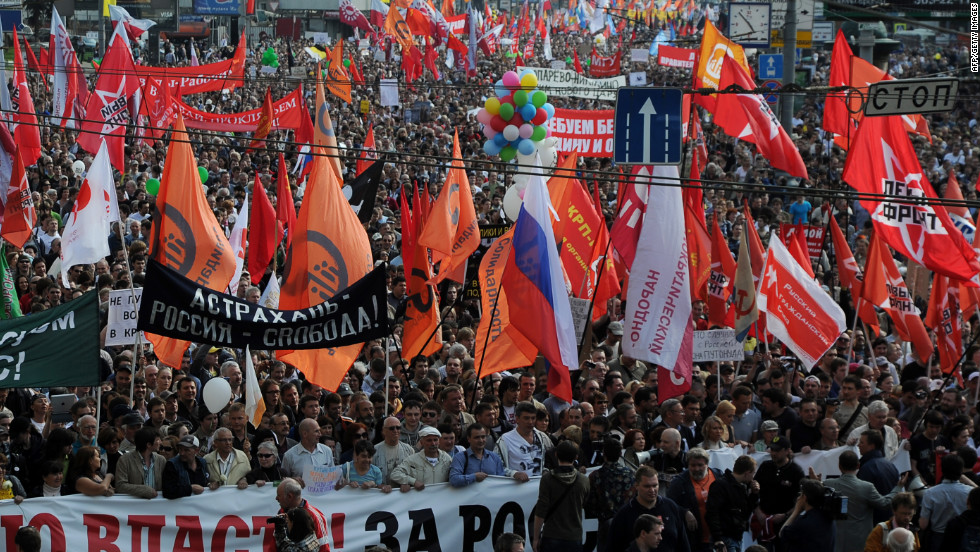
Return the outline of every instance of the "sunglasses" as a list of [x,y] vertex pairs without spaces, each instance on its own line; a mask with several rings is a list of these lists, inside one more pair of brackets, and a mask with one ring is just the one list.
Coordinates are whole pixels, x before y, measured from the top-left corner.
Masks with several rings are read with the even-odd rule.
[[433,412],[424,412],[420,415],[423,417],[436,417],[437,415],[437,413]]
[[257,456],[260,458],[271,458],[275,456],[272,454],[258,454]]
[[356,435],[355,433],[355,437],[359,439],[365,438],[367,437],[367,433],[357,433]]
[[159,449],[165,452],[170,452],[174,451],[174,448],[172,447],[162,447]]

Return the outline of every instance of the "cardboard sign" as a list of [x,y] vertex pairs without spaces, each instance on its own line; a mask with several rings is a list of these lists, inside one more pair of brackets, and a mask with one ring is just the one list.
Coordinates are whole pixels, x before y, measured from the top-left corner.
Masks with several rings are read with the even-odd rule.
[[734,329],[720,329],[716,330],[694,331],[693,359],[694,363],[703,362],[734,361],[741,361],[745,358],[743,344],[737,340]]

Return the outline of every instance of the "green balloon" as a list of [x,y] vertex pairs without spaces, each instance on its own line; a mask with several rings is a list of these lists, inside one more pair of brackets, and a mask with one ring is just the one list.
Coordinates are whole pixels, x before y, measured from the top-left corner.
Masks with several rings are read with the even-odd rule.
[[573,58],[571,56],[567,56],[565,62],[568,63],[573,63]]
[[540,141],[546,137],[547,129],[543,126],[537,125],[539,126],[534,126],[531,137],[532,141],[536,142]]
[[500,153],[500,157],[504,162],[508,162],[514,159],[516,155],[517,151],[512,145],[508,145],[501,149]]
[[516,106],[519,107],[526,105],[528,98],[527,92],[523,90],[519,90],[514,93],[514,101]]
[[531,103],[537,108],[541,108],[547,101],[547,94],[542,91],[535,91],[531,97]]
[[198,166],[198,173],[202,184],[206,183],[209,177],[208,170],[208,169],[202,166]]
[[509,121],[513,117],[515,110],[514,105],[509,103],[501,103],[499,113],[501,118],[505,121]]
[[269,64],[270,67],[277,68],[279,67],[279,63],[276,59]]
[[145,188],[146,192],[151,195],[157,195],[160,189],[160,181],[153,178],[151,178],[146,181]]
[[351,60],[349,59],[345,59],[343,62],[345,68],[349,68],[351,64]]

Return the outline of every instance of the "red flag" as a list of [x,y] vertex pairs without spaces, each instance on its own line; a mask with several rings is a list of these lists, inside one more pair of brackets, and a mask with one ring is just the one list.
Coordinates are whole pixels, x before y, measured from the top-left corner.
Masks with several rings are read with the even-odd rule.
[[879,235],[875,233],[872,237],[871,243],[865,265],[866,269],[861,296],[868,302],[888,312],[895,326],[895,331],[903,341],[912,343],[920,360],[926,361],[932,356],[934,349],[930,338],[920,317],[920,313],[890,253]]
[[637,242],[639,238],[643,218],[646,213],[650,179],[648,167],[635,165],[632,170],[631,182],[626,185],[622,193],[623,198],[620,204],[620,210],[610,232],[610,236],[613,246],[622,258],[627,268],[631,267],[635,258]]
[[42,69],[42,73],[50,77],[51,71],[49,60],[49,50],[42,46],[39,53],[39,62]]
[[246,15],[254,15],[255,13],[255,0],[247,0],[246,7]]
[[880,334],[880,329],[874,306],[870,301],[862,300],[863,286],[864,277],[835,218],[831,215],[830,220],[832,243],[838,269],[838,277],[842,285],[848,289],[853,300],[858,309],[858,314],[864,322],[874,329],[876,334]]
[[[808,177],[805,165],[795,144],[780,124],[764,99],[760,94],[719,94],[716,102],[715,115],[715,122],[730,136],[754,143],[762,155],[767,158],[774,167],[781,169],[792,175],[804,178]],[[755,87],[750,75],[733,59],[726,56],[723,61],[719,86],[721,90],[733,84],[740,86],[747,90]]]
[[763,252],[765,250],[748,206],[747,200],[743,207],[743,212],[747,225],[749,235],[742,239],[749,238],[749,247],[753,276],[754,280],[757,284],[763,272],[765,262]]
[[[702,206],[693,207],[690,200],[685,200],[684,205],[684,212],[688,249],[690,277],[690,293],[693,300],[699,300],[707,302],[709,292],[708,289],[711,278],[711,243],[704,219],[704,212]],[[681,193],[686,197],[690,192],[691,188],[684,188]]]
[[962,343],[961,328],[959,320],[959,310],[958,291],[949,278],[943,275],[936,274],[933,281],[928,310],[925,320],[925,324],[933,329],[936,335],[936,345],[938,349],[941,367],[944,374],[948,374],[954,371],[961,356],[962,350]]
[[49,90],[47,80],[43,77],[44,73],[39,62],[30,45],[26,36],[25,35],[24,40],[25,48],[27,55],[28,64],[32,70],[36,71],[40,75],[42,76],[41,80],[44,85],[46,90]]
[[350,63],[349,71],[351,76],[351,80],[352,84],[364,84],[365,82],[364,78],[357,65],[353,60],[347,60],[351,62]]
[[862,120],[845,165],[842,178],[857,191],[866,194],[884,194],[884,200],[864,199],[860,202],[871,214],[875,230],[896,251],[935,272],[965,281],[970,279],[980,271],[975,252],[955,227],[945,209],[938,204],[903,201],[902,198],[936,197],[919,164],[917,157],[900,119],[892,116],[880,117],[867,117]]
[[[826,131],[845,136],[853,133],[855,129],[847,108],[846,97],[847,91],[828,93],[826,97],[823,118],[823,127]],[[833,48],[828,86],[833,87],[845,87],[850,85],[850,61],[853,55],[852,51],[846,40],[842,30],[838,30]]]
[[274,114],[273,101],[271,95],[271,88],[267,87],[267,89],[258,123],[257,122],[256,130],[253,134],[253,139],[248,148],[246,153],[250,153],[259,148],[265,149],[266,145],[265,141],[272,129],[272,122],[274,118]]
[[82,121],[77,143],[92,154],[97,153],[103,139],[106,143],[111,163],[118,170],[125,172],[125,153],[127,126],[133,122],[130,110],[130,103],[139,89],[139,80],[136,75],[129,43],[121,23],[119,23],[110,43],[109,49],[103,59],[94,93],[89,97],[86,109],[86,120]]
[[577,51],[573,49],[573,53],[574,67],[575,71],[580,74],[584,73]]
[[257,172],[253,189],[253,199],[249,232],[248,253],[248,268],[253,284],[259,284],[275,253],[277,247],[283,236],[283,226],[277,219],[276,213],[259,178]]
[[355,8],[351,0],[341,0],[339,4],[339,17],[342,22],[350,26],[363,30],[368,33],[374,36],[375,32],[370,23],[361,11]]
[[277,176],[277,201],[276,216],[282,227],[288,232],[287,237],[286,248],[289,249],[296,226],[296,211],[293,198],[293,194],[290,186],[288,174],[283,154],[279,153],[279,168]]
[[359,156],[356,165],[356,176],[360,175],[378,158],[376,150],[376,144],[373,129],[373,124],[370,124]]
[[436,81],[440,80],[440,75],[436,65],[438,53],[431,40],[427,35],[426,37],[426,49],[424,57],[424,65],[432,74]]
[[793,257],[811,278],[815,277],[812,268],[805,237],[805,231],[801,223],[793,228],[792,235],[788,236],[784,241]]
[[34,165],[41,156],[41,145],[38,121],[36,115],[33,100],[30,93],[16,29],[14,27],[13,32],[14,59],[12,80],[13,86],[11,93],[12,112],[10,116],[8,126],[18,145],[24,166]]
[[[976,229],[968,209],[962,205],[949,205],[947,209],[950,217],[953,223],[970,241],[974,241],[975,245],[980,245],[975,242]],[[964,198],[954,170],[950,168],[947,182],[943,197],[954,202],[963,203]]]
[[13,154],[13,167],[10,183],[5,200],[4,215],[0,237],[21,249],[31,236],[32,231],[37,219],[23,160],[19,152],[19,145]]
[[454,34],[450,34],[447,43],[447,47],[457,52],[462,56],[466,56],[468,53],[468,49],[467,45],[457,38]]
[[712,220],[711,279],[708,289],[708,298],[707,302],[709,318],[709,325],[726,327],[727,311],[727,303],[732,291],[732,284],[735,276],[736,264],[731,252],[719,226],[716,215]]
[[415,35],[428,37],[431,27],[431,20],[422,11],[413,9],[407,9],[405,19],[411,32]]
[[406,81],[411,82],[422,76],[423,60],[423,56],[416,46],[412,45],[409,49],[402,51],[402,67],[406,74]]

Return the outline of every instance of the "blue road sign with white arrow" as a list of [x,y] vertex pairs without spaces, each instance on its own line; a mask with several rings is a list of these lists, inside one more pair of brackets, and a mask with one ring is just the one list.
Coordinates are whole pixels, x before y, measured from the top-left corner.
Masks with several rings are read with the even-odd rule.
[[769,80],[767,79],[780,80],[783,78],[783,54],[760,54],[758,60],[759,65],[758,76],[760,79]]
[[617,90],[617,100],[615,109],[613,158],[616,164],[636,164],[655,165],[678,164],[682,161],[682,115],[683,91],[678,88],[624,87]]

